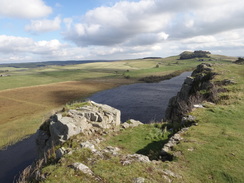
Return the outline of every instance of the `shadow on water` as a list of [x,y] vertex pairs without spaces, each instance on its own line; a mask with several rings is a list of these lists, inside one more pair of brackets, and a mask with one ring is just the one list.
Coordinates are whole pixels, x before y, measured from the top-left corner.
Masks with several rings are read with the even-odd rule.
[[35,141],[36,135],[33,135],[13,145],[8,147],[5,149],[0,151],[0,182],[3,183],[11,183],[18,178],[19,173],[23,170],[28,166],[31,165],[37,156],[36,155]]

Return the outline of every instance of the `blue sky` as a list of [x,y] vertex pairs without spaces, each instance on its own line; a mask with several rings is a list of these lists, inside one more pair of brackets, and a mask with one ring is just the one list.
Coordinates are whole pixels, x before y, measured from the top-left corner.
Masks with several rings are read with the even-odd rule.
[[178,54],[185,50],[207,50],[213,53],[234,56],[244,56],[244,13],[243,9],[244,5],[244,0],[206,0],[202,1],[190,0],[88,0],[68,0],[17,0],[19,1],[0,0],[0,63],[45,61],[54,60],[76,60],[99,59],[117,59],[140,58],[150,56],[159,56],[164,57]]

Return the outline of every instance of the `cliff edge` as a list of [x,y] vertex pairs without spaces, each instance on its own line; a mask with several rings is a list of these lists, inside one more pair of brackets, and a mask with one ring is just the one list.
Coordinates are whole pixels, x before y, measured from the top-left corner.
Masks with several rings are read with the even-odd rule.
[[217,86],[212,80],[217,74],[214,70],[212,66],[212,64],[207,63],[203,63],[199,65],[198,65],[196,69],[192,72],[191,76],[187,77],[184,82],[181,89],[178,93],[177,96],[171,98],[167,107],[165,117],[166,121],[177,123],[180,123],[183,117],[184,117],[197,105],[204,101],[215,102],[219,99],[217,94],[219,89],[215,86]]

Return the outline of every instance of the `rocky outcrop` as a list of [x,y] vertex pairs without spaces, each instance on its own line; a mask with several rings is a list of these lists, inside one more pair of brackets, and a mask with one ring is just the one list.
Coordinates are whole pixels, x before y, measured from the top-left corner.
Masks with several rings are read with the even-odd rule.
[[180,54],[180,58],[181,60],[184,59],[201,58],[206,57],[204,58],[209,58],[209,56],[207,55],[212,54],[208,51],[204,51],[200,50],[197,51],[192,52],[186,51],[184,51],[184,52]]
[[73,163],[73,164],[69,166],[72,168],[76,170],[78,170],[85,174],[92,175],[93,175],[93,173],[90,168],[82,163],[76,162],[77,163]]
[[[86,134],[92,133],[97,130],[114,129],[119,128],[121,122],[120,119],[120,115],[121,115],[120,111],[107,105],[99,104],[91,101],[86,103],[86,105],[79,107],[75,109],[71,109],[67,111],[59,112],[50,117],[40,128],[37,133],[37,139],[36,141],[40,157],[42,157],[44,153],[53,146],[64,142],[73,136],[81,133]],[[62,154],[62,151],[57,153]]]
[[143,123],[137,120],[131,119],[127,121],[122,124],[121,123],[121,127],[127,129],[125,128],[136,127],[143,124]]
[[179,123],[181,122],[182,118],[186,116],[186,114],[190,112],[194,106],[195,104],[195,106],[206,100],[207,101],[214,102],[218,100],[218,96],[217,95],[218,91],[218,87],[212,82],[212,80],[216,74],[213,69],[212,64],[203,63],[199,65],[198,65],[196,69],[192,72],[191,76],[186,78],[184,82],[180,91],[176,96],[170,99],[168,106],[166,110],[165,118],[167,121]]
[[188,130],[189,126],[188,128],[184,128],[179,131],[180,132],[175,133],[163,147],[162,150],[161,154],[163,155],[161,156],[166,156],[170,155],[167,153],[170,153],[173,149],[173,147],[180,143],[180,141],[184,138],[181,135]]
[[244,58],[242,57],[237,57],[239,58],[235,61],[233,62],[236,64],[242,64],[243,66],[244,62]]

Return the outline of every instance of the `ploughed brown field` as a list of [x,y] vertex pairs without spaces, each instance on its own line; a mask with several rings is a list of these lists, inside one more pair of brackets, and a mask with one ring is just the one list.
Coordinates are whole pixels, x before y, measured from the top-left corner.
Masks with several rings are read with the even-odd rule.
[[50,114],[56,110],[58,110],[67,103],[72,101],[81,100],[86,98],[90,95],[96,92],[107,89],[115,87],[122,84],[128,84],[132,82],[124,79],[89,79],[91,80],[75,81],[71,81],[51,84],[28,87],[19,88],[0,91],[0,125],[1,129],[0,138],[0,147],[6,145],[7,142],[11,142],[13,143],[19,140],[15,134],[21,134],[24,136],[34,133],[38,127]]

